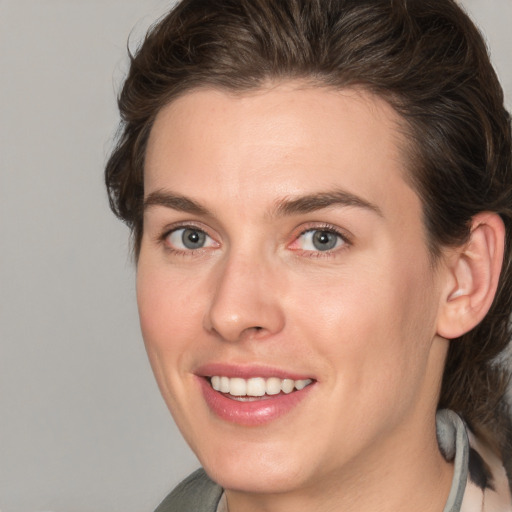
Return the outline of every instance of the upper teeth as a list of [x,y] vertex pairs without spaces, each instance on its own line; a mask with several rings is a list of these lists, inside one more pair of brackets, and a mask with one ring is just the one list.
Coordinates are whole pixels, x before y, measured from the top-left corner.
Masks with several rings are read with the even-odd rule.
[[281,392],[290,393],[295,389],[301,390],[313,381],[310,379],[296,380],[288,379],[282,379],[275,377],[268,378],[256,377],[248,379],[238,378],[231,378],[223,376],[211,376],[211,384],[214,390],[224,393],[228,393],[235,396],[253,396],[276,395]]

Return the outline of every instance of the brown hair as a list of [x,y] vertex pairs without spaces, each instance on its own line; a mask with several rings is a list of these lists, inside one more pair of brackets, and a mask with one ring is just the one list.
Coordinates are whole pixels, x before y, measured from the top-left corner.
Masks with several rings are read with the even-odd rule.
[[512,157],[510,117],[503,105],[503,94],[480,33],[454,0],[184,0],[151,29],[131,61],[131,67],[118,101],[122,119],[119,140],[106,167],[106,181],[112,210],[131,227],[137,256],[142,234],[143,175],[145,147],[156,114],[169,102],[193,88],[210,86],[235,91],[254,89],[271,79],[306,79],[317,85],[339,88],[359,87],[386,99],[404,119],[410,144],[408,151],[411,182],[422,201],[430,251],[435,259],[440,247],[461,244],[468,238],[471,218],[480,211],[499,212],[506,226],[506,255],[497,295],[487,316],[476,328],[450,344],[439,405],[459,412],[472,426],[500,445],[504,460],[512,462],[512,452],[506,441],[511,431],[505,395],[509,374],[507,367],[497,359],[509,343],[512,302]]

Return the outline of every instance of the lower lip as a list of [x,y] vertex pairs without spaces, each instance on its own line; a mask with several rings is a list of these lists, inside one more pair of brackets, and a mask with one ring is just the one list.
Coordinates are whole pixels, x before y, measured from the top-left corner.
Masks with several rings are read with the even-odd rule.
[[314,384],[310,384],[301,390],[298,390],[288,394],[282,394],[271,396],[267,396],[263,399],[251,401],[238,401],[230,398],[212,388],[208,379],[199,377],[204,398],[210,410],[223,420],[240,425],[247,426],[256,426],[263,425],[279,418],[285,415],[297,406],[308,394]]

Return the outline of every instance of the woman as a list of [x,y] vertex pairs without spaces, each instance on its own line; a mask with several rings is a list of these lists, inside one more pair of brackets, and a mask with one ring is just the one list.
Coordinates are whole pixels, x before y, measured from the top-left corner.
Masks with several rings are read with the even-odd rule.
[[105,169],[112,210],[132,228],[137,266],[137,293],[142,330],[149,358],[163,396],[180,429],[203,466],[165,499],[157,511],[178,510],[224,511],[351,510],[512,511],[510,492],[511,458],[509,413],[504,398],[509,370],[495,359],[508,346],[511,305],[512,160],[510,118],[503,106],[503,96],[480,35],[456,3],[449,0],[410,2],[403,0],[183,0],[151,30],[134,57],[119,102],[123,122],[121,136]]

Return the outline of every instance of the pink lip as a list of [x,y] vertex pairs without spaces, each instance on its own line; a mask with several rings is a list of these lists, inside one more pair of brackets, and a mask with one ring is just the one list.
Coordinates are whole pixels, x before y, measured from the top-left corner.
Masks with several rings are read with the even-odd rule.
[[276,377],[282,379],[302,380],[308,378],[315,380],[312,376],[308,375],[300,374],[268,366],[258,365],[233,365],[222,363],[210,363],[200,367],[195,371],[196,375],[203,377],[210,377],[215,375],[233,378],[237,377],[247,379],[254,377],[260,377],[265,378]]
[[315,381],[301,390],[286,394],[282,393],[278,395],[268,396],[252,401],[237,401],[220,392],[216,391],[212,388],[208,377],[214,375],[245,378],[258,377],[268,378],[274,376],[282,379],[286,378],[296,380],[309,378],[284,371],[258,366],[233,366],[222,364],[210,364],[199,368],[196,374],[206,403],[211,411],[220,418],[229,422],[244,426],[259,426],[275,420],[285,415],[297,406],[309,393],[315,385]]

